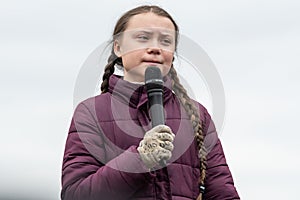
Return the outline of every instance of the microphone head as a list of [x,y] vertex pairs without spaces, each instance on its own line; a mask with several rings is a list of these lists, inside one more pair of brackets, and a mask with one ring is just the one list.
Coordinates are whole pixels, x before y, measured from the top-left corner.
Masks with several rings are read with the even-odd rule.
[[161,72],[159,68],[155,66],[148,66],[145,72],[145,83],[147,90],[152,89],[162,89],[163,87],[163,83],[162,76]]

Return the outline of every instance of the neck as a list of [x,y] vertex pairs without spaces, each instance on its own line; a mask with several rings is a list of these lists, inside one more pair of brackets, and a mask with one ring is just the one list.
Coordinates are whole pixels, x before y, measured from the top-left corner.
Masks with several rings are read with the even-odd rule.
[[132,76],[131,75],[127,73],[128,74],[124,74],[123,79],[123,80],[133,83],[140,84],[144,84],[144,78],[143,76],[139,76],[135,74]]

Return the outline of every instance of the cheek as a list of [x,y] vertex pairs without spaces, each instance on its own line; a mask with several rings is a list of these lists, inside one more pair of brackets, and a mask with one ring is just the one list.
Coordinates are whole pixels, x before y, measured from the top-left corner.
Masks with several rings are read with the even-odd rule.
[[166,55],[165,59],[165,63],[163,75],[167,75],[169,72],[173,62],[174,54],[170,53],[168,53],[168,55]]
[[164,65],[162,69],[163,76],[167,75],[171,67],[173,60],[173,54],[171,53],[166,53],[168,54],[164,54],[164,61],[165,59]]
[[164,56],[165,62],[166,64],[171,66],[171,65],[173,61],[174,54],[169,52],[167,53],[165,53]]
[[139,63],[139,59],[137,58],[140,58],[142,56],[143,52],[139,51],[133,51],[131,52],[130,52],[122,56],[122,58],[123,66],[128,68],[132,68],[138,65]]

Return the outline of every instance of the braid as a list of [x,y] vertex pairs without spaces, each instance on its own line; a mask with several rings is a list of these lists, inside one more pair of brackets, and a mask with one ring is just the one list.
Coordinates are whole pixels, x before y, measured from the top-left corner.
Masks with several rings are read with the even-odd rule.
[[197,108],[196,107],[188,95],[186,90],[181,84],[177,75],[176,71],[172,64],[169,74],[171,77],[173,81],[172,88],[177,96],[179,97],[180,101],[184,107],[189,116],[192,123],[193,128],[195,135],[195,137],[199,151],[200,165],[200,176],[199,181],[200,189],[200,193],[197,199],[198,200],[202,200],[202,196],[204,192],[204,185],[206,174],[206,157],[207,153],[204,144],[204,138],[202,125],[200,121],[200,115]]
[[112,74],[113,74],[115,69],[114,67],[116,63],[120,63],[120,58],[119,58],[112,52],[108,59],[108,63],[105,67],[103,76],[102,77],[101,89],[101,93],[105,93],[108,92],[109,83],[109,79]]

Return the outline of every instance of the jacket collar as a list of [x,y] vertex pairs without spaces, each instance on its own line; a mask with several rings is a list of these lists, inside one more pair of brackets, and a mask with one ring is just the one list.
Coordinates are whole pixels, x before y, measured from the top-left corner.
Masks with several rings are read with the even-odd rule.
[[[144,84],[139,84],[133,83],[126,81],[120,76],[114,74],[110,76],[109,83],[109,90],[108,90],[112,95],[114,97],[118,99],[131,107],[138,108],[144,105],[148,102],[148,100],[146,88]],[[164,91],[163,95],[163,99],[164,103],[169,99],[170,99],[172,95],[172,91],[171,87],[172,83],[171,77],[170,79],[168,75],[163,78],[164,83],[163,90]]]

